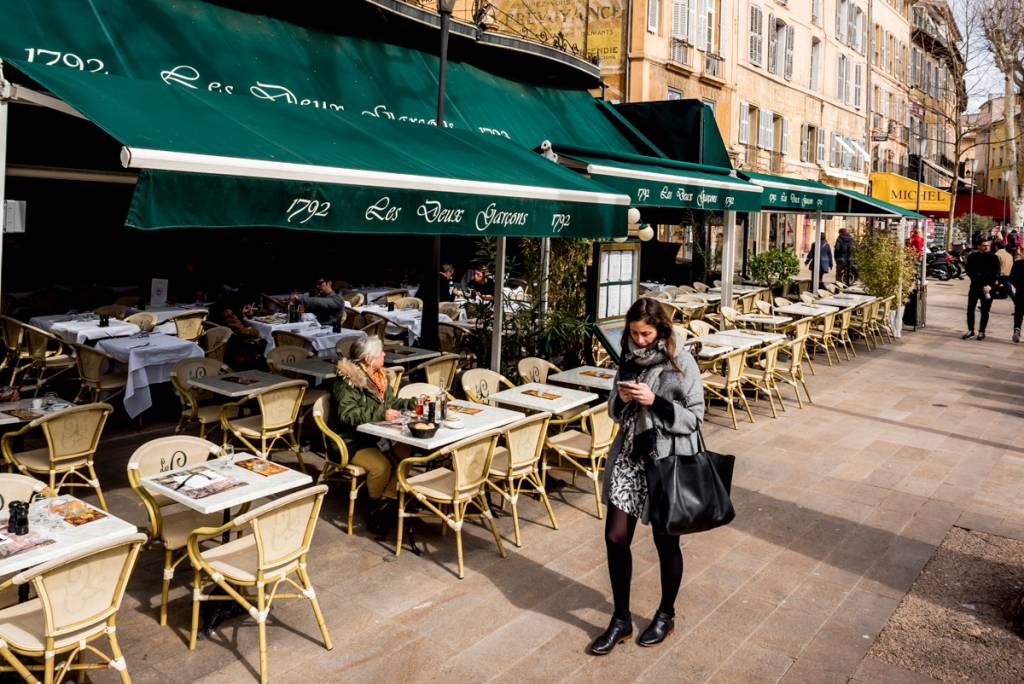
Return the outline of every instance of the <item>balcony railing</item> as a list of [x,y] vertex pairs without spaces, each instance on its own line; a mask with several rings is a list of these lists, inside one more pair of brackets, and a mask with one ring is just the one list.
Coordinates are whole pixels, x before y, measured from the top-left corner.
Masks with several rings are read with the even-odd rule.
[[722,66],[723,60],[721,56],[709,53],[705,53],[704,57],[703,72],[704,75],[717,79],[722,79]]
[[748,144],[745,150],[744,161],[747,168],[752,169],[757,168],[759,164],[759,149],[756,145]]
[[783,154],[778,151],[771,151],[770,168],[771,173],[780,173],[784,170],[785,162]]
[[682,39],[677,38],[673,38],[671,42],[669,58],[670,62],[692,68],[692,46]]

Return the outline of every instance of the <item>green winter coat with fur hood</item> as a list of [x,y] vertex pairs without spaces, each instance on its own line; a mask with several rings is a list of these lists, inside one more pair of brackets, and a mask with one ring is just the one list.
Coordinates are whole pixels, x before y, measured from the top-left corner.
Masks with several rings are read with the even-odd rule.
[[379,398],[369,375],[363,367],[355,362],[347,359],[343,359],[338,362],[338,374],[332,390],[333,401],[330,416],[330,426],[345,442],[351,457],[358,449],[376,446],[379,438],[363,433],[359,433],[356,428],[362,424],[384,420],[386,411],[392,409],[402,410],[415,408],[415,399],[397,399],[389,383],[385,390],[383,401]]

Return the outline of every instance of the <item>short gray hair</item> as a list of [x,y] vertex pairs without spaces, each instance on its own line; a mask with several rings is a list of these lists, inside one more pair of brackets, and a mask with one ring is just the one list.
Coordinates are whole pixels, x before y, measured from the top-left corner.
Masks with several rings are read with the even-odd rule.
[[349,350],[349,358],[357,362],[368,362],[377,357],[383,350],[383,345],[381,340],[377,335],[358,338],[351,346]]

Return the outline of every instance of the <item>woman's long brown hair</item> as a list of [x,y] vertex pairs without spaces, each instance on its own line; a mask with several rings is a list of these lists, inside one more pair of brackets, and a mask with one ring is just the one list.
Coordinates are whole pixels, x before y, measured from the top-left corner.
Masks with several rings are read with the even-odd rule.
[[623,352],[627,350],[630,337],[630,323],[635,322],[643,322],[655,328],[657,335],[657,339],[664,340],[665,352],[672,367],[681,372],[675,361],[676,350],[675,335],[671,319],[666,306],[657,300],[647,297],[640,297],[634,302],[626,313],[624,329],[621,344]]

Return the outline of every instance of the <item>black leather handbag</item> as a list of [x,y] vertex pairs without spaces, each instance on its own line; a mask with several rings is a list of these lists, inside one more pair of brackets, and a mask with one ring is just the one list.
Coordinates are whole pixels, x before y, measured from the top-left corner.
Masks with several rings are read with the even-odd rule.
[[677,535],[697,533],[728,524],[735,518],[735,510],[730,498],[731,484],[736,457],[708,451],[702,434],[698,433],[699,451],[696,455],[672,456],[647,462],[645,467],[648,486],[648,502],[651,525],[657,533]]

